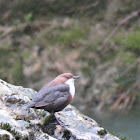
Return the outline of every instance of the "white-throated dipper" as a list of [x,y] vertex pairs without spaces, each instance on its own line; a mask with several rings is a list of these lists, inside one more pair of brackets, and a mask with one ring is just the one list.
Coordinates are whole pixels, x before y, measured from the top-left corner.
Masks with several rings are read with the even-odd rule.
[[74,80],[80,78],[80,76],[74,76],[70,73],[65,73],[58,76],[53,80],[41,88],[34,96],[31,102],[24,106],[24,109],[31,108],[43,109],[47,111],[52,114],[54,114],[56,112],[63,110],[72,100],[75,94],[75,91]]

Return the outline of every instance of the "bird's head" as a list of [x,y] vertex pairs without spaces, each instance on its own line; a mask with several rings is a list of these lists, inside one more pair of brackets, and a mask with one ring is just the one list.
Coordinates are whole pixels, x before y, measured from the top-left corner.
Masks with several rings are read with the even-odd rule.
[[58,76],[54,79],[55,81],[61,83],[62,84],[64,84],[67,83],[65,84],[70,83],[74,83],[74,80],[80,78],[80,76],[74,76],[70,73],[64,73]]

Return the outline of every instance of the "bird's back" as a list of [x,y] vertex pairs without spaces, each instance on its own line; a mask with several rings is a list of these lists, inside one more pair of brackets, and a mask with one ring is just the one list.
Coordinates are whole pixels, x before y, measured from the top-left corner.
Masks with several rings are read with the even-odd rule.
[[53,110],[54,111],[59,109],[56,109],[52,106],[55,106],[59,108],[63,108],[58,106],[61,106],[61,102],[62,104],[66,104],[65,102],[68,100],[69,96],[69,86],[66,84],[61,84],[61,85],[54,82],[52,84],[51,82],[47,84],[40,89],[34,96],[31,102],[26,105],[25,108],[40,108],[45,109],[45,110],[50,112],[50,110]]

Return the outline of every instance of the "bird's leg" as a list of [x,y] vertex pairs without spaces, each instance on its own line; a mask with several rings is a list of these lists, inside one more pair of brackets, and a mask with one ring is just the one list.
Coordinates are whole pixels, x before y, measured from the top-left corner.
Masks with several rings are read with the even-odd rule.
[[57,125],[59,124],[59,123],[56,117],[55,118],[55,113],[54,112],[50,112],[51,117],[56,120],[53,121],[55,122],[51,124]]
[[57,117],[56,117],[54,112],[50,112],[51,116],[55,118],[56,122],[52,124],[59,125],[57,124],[61,125],[61,124]]

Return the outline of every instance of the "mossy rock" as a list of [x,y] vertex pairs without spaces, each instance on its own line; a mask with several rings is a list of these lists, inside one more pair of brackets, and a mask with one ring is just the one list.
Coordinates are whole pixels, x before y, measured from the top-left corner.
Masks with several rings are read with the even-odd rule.
[[42,126],[41,125],[43,132],[44,132],[50,135],[53,135],[54,133],[55,128],[56,130],[56,124],[55,126],[56,122],[55,116],[51,115],[49,115],[45,117],[43,121]]
[[98,133],[100,136],[104,136],[106,133],[107,135],[107,133],[106,129],[101,129],[103,130],[98,131]]
[[8,123],[1,123],[0,126],[0,128],[5,130],[11,132],[12,126]]
[[10,136],[6,134],[1,136],[0,135],[0,140],[10,140]]

